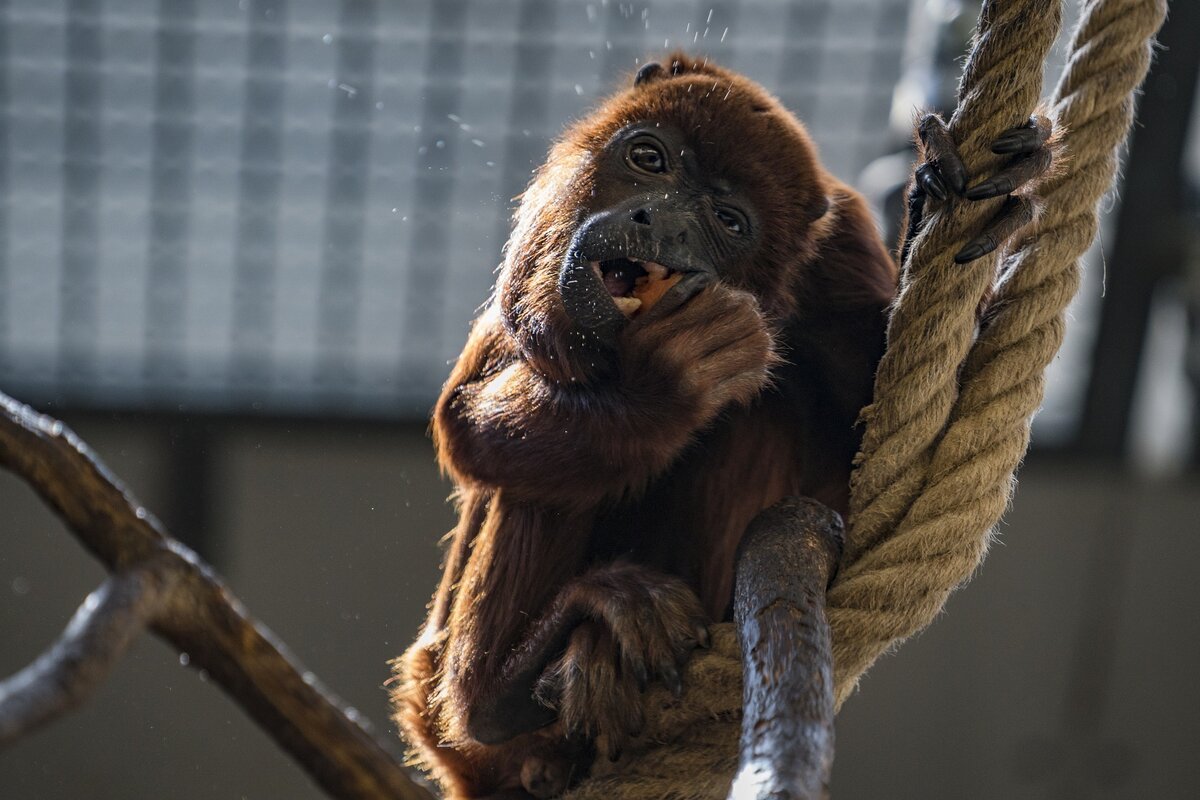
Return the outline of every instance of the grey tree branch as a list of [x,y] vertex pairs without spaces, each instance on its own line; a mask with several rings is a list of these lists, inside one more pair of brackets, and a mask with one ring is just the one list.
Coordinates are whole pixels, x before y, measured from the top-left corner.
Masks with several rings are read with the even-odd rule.
[[64,521],[73,534],[114,574],[86,600],[58,641],[32,664],[0,684],[0,747],[80,704],[90,694],[145,625],[178,650],[189,654],[191,666],[203,669],[333,797],[351,799],[431,800],[431,795],[411,778],[383,743],[347,713],[344,703],[318,683],[268,630],[253,619],[206,563],[167,533],[159,521],[140,506],[73,431],[0,392],[0,464],[25,480]]
[[58,640],[31,664],[0,684],[0,748],[10,744],[25,734],[81,705],[101,683],[150,619],[161,607],[165,597],[175,586],[178,574],[165,559],[112,575],[85,599]]
[[739,768],[729,797],[744,800],[814,800],[825,797],[834,753],[833,670],[830,627],[825,615],[825,594],[841,553],[843,524],[839,514],[817,502],[806,498],[789,498],[760,513],[750,526],[739,550],[733,611],[744,664],[743,715]]

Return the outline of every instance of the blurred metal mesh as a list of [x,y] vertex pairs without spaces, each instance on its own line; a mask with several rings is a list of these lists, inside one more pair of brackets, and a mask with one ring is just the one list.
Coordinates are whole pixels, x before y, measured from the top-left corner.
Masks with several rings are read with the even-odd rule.
[[744,0],[740,2],[522,2],[250,0],[0,0],[0,385],[30,400],[88,406],[397,416],[426,413],[467,333],[467,322],[487,296],[507,231],[511,204],[555,135],[647,57],[683,45],[759,79],[808,123],[830,168],[847,179],[888,145],[889,98],[899,72],[908,0]]

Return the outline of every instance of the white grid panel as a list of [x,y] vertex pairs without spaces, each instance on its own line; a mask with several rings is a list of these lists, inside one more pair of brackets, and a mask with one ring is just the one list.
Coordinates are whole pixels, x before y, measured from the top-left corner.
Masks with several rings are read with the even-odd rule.
[[6,0],[0,9],[0,386],[29,400],[88,406],[395,416],[425,414],[466,334],[468,321],[487,296],[507,230],[511,204],[554,136],[646,58],[682,45],[761,80],[809,124],[828,166],[847,179],[893,143],[886,124],[892,83],[899,72],[907,10],[905,0],[744,0],[740,2],[553,2],[238,0]]

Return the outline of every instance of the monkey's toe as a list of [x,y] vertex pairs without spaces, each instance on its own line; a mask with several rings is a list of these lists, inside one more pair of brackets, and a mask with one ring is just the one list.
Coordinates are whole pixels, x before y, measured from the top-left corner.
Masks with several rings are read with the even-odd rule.
[[[918,124],[918,135],[923,147],[925,162],[917,171],[918,180],[927,193],[940,201],[945,201],[949,196],[949,192],[961,195],[965,189],[967,181],[966,169],[958,153],[958,149],[950,135],[945,122],[935,114],[927,114]],[[922,170],[926,171],[926,176],[922,178]]]
[[1035,205],[1033,200],[1027,197],[1014,195],[1009,197],[996,216],[989,221],[982,233],[974,238],[955,255],[954,261],[959,264],[967,263],[994,251],[999,245],[1031,221],[1035,213]]
[[1053,125],[1049,118],[1041,115],[1037,115],[1030,118],[1025,124],[1008,130],[1001,134],[993,143],[991,149],[994,154],[1007,155],[1027,154],[1035,152],[1048,142],[1053,132]]

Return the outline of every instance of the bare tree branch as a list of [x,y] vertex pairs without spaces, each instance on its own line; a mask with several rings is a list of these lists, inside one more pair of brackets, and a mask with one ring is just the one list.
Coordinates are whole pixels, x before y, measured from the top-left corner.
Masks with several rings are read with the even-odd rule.
[[163,600],[176,584],[179,575],[164,558],[157,563],[114,574],[86,598],[59,639],[33,663],[0,684],[0,747],[10,744],[25,734],[81,705],[101,683],[154,614],[161,609]]
[[790,497],[759,514],[746,532],[737,563],[734,611],[744,666],[743,715],[739,768],[729,797],[739,800],[817,800],[826,796],[834,749],[831,633],[825,614],[825,593],[841,553],[842,520],[837,513],[813,500]]
[[144,625],[189,657],[192,667],[205,669],[332,797],[351,799],[430,800],[431,795],[416,783],[382,743],[300,664],[269,631],[253,619],[206,563],[168,535],[160,522],[140,506],[75,434],[61,424],[0,393],[0,464],[26,480],[77,537],[114,575],[85,601],[59,640],[30,666],[0,684],[0,747],[78,704],[88,697]]

